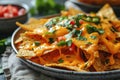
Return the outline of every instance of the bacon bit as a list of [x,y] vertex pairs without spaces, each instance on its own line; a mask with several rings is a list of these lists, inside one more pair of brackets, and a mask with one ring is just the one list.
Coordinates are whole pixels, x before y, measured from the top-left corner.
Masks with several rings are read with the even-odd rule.
[[70,24],[73,25],[75,24],[75,21],[71,21]]

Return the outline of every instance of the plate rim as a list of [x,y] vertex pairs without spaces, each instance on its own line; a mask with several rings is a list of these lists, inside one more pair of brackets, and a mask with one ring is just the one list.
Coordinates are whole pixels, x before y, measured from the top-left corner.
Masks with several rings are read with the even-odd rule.
[[[37,66],[46,68],[48,70],[52,69],[54,71],[58,71],[63,72],[77,74],[75,75],[80,74],[89,75],[93,74],[91,75],[101,75],[99,74],[103,75],[107,75],[111,73],[115,73],[113,74],[118,73],[120,74],[120,70],[113,70],[109,71],[97,72],[82,72],[72,71],[59,69],[48,67],[35,63],[29,60],[25,60],[27,61],[30,63],[31,63]],[[11,42],[12,47],[16,54],[17,54],[17,49],[15,48],[14,41],[16,35],[18,35],[18,32],[23,29],[19,28],[17,28],[13,33],[12,35]],[[24,60],[26,59],[22,59]]]

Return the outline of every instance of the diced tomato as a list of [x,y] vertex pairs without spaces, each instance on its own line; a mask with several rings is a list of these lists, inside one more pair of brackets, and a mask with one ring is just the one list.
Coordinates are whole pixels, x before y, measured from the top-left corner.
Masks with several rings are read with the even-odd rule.
[[58,41],[65,40],[67,39],[63,36],[59,36],[61,37],[58,37]]
[[12,18],[13,16],[13,14],[8,13],[4,13],[4,18]]
[[25,12],[25,8],[24,10],[23,8],[19,10],[18,15],[23,15]]
[[70,24],[73,25],[75,24],[75,21],[71,21]]
[[13,9],[12,7],[12,12],[14,16],[18,16],[18,10],[15,6]]
[[69,49],[71,51],[75,50],[75,46],[72,42],[72,44]]
[[85,22],[83,20],[79,20],[79,23],[82,24]]
[[8,11],[8,10],[7,6],[4,6],[2,10],[3,13],[7,13]]
[[9,12],[12,10],[13,6],[11,5],[7,5],[9,6],[6,6]]

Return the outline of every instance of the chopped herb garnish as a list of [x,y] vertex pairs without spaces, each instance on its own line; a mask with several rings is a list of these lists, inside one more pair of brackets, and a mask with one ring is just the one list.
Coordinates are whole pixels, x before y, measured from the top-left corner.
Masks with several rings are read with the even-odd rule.
[[72,25],[68,25],[66,28],[71,31],[73,29]]
[[51,19],[49,22],[44,25],[49,29],[53,26],[53,23]]
[[96,36],[90,36],[90,38],[95,39],[98,37]]
[[66,40],[67,39],[70,39],[73,35],[73,33],[71,32],[65,35]]
[[63,63],[64,61],[61,57],[58,61],[59,63]]
[[68,40],[67,42],[66,40],[66,45],[69,46],[73,45],[72,44],[72,40]]
[[78,14],[76,17],[76,21],[75,19],[77,27],[79,27],[81,25],[79,21],[85,17],[87,16],[84,14]]
[[78,18],[77,20],[76,18],[76,24],[78,28],[80,25],[81,25]]
[[61,16],[60,18],[59,16],[59,21],[61,21],[68,18],[67,16]]
[[97,17],[93,17],[92,20],[92,22],[97,23],[101,22],[100,21],[100,18],[96,16]]
[[75,30],[74,36],[80,36],[82,34],[82,30]]
[[58,46],[62,46],[66,45],[66,41],[61,40],[61,41],[57,43]]
[[82,32],[82,30],[79,30],[73,29],[71,32],[66,35],[65,34],[66,39],[70,39],[72,36],[76,37],[81,36]]
[[77,39],[82,41],[86,41],[88,39],[86,37],[82,36],[78,36]]
[[50,29],[49,32],[51,33],[55,33],[57,31],[53,29]]
[[97,29],[96,27],[89,25],[87,25],[86,28],[88,33],[90,34],[94,32],[98,32],[99,34],[103,34],[104,32],[105,31],[101,28]]
[[50,32],[46,32],[45,34],[48,35],[52,35],[54,33]]
[[86,21],[88,22],[92,22],[92,17],[88,16],[82,19]]
[[100,34],[103,34],[104,32],[105,31],[101,28],[96,31]]
[[57,22],[57,18],[53,18],[52,21],[52,23],[54,26]]
[[70,25],[70,21],[68,20],[64,20],[64,23],[60,24],[64,27],[68,27]]
[[97,32],[97,28],[91,25],[87,25],[86,28],[88,33],[90,34],[94,32]]
[[75,17],[77,17],[78,20],[79,18],[79,20],[84,18],[87,17],[85,14],[79,14]]
[[39,46],[40,44],[40,42],[38,41],[36,41],[34,42],[35,46]]
[[49,38],[49,43],[53,43],[54,42],[54,38]]

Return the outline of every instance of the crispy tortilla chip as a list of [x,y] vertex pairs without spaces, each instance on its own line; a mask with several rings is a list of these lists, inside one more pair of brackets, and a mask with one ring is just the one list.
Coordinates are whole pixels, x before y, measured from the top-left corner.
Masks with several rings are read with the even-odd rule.
[[112,8],[109,4],[107,4],[103,6],[97,13],[98,16],[105,17],[111,20],[118,20],[118,19],[115,14]]
[[39,27],[43,26],[42,25],[38,23],[34,24],[22,24],[18,22],[16,22],[16,25],[20,27],[25,30],[32,31],[36,28]]
[[120,59],[116,58],[115,60],[115,64],[106,66],[105,69],[105,70],[109,71],[107,70],[116,70],[120,69]]
[[17,54],[17,57],[26,58],[24,59],[29,59],[36,56],[36,54],[32,51],[28,50],[20,49]]
[[120,31],[120,20],[116,21],[109,21],[112,23],[114,28],[118,31]]
[[100,60],[101,59],[96,59],[95,64],[94,62],[94,67],[96,70],[97,71],[103,71],[116,70],[120,69],[120,59],[115,59],[115,64],[111,65],[103,65]]
[[30,18],[30,21],[29,19],[28,24],[39,24],[43,25],[50,19],[44,18],[46,19],[42,18],[40,19]]
[[69,66],[61,64],[57,64],[53,63],[54,64],[47,64],[44,66],[50,67],[62,69],[69,70],[82,72],[86,72],[87,71],[83,70],[76,66]]
[[16,25],[20,27],[25,30],[32,31],[36,28],[41,27],[49,20],[47,19],[38,19],[30,18],[30,19],[27,24],[22,24],[18,22],[16,22]]

